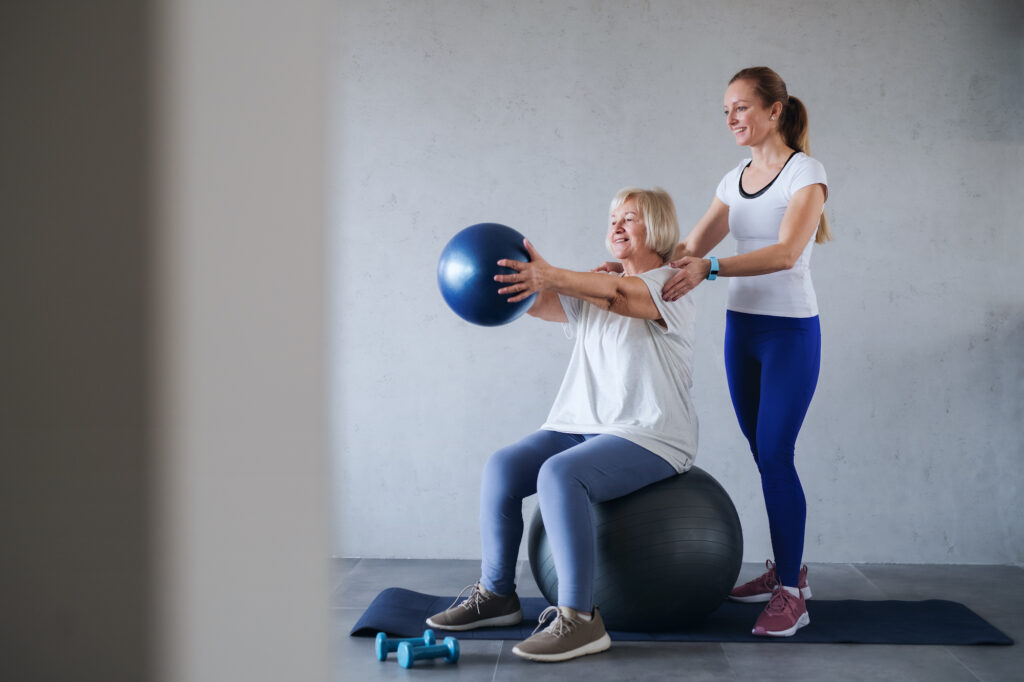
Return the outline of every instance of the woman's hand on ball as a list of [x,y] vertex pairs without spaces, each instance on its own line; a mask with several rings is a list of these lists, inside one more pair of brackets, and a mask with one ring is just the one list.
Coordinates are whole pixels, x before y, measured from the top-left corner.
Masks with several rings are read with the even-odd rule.
[[688,293],[706,279],[710,270],[710,260],[689,256],[670,262],[670,266],[679,270],[664,286],[662,290],[662,298],[666,301],[675,301]]
[[552,268],[549,263],[540,256],[528,239],[524,239],[524,245],[530,257],[530,261],[526,262],[510,259],[502,259],[497,262],[499,266],[515,270],[515,274],[501,274],[493,276],[496,282],[510,285],[498,289],[498,294],[511,296],[509,302],[514,303],[524,300],[530,296],[548,288],[547,278]]

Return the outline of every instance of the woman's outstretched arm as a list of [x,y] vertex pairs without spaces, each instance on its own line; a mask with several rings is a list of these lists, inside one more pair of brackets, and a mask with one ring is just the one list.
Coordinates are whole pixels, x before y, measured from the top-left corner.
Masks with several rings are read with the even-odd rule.
[[[532,261],[500,260],[497,265],[516,270],[516,274],[496,275],[494,280],[508,285],[498,290],[500,294],[510,296],[509,302],[517,302],[526,298],[534,293],[538,293],[538,300],[528,313],[548,320],[543,314],[549,310],[550,304],[542,303],[542,294],[553,295],[557,303],[557,294],[568,295],[591,303],[601,308],[624,316],[661,321],[661,315],[645,282],[637,277],[619,277],[598,273],[573,271],[552,266],[544,260],[529,241],[524,241]],[[533,309],[539,304],[543,305],[536,313]]]

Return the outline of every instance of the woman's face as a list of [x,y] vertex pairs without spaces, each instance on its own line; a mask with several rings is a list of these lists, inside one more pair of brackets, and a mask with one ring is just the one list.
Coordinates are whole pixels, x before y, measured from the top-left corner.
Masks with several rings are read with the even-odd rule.
[[646,244],[646,228],[634,197],[630,197],[613,211],[610,217],[609,240],[612,253],[617,259],[621,260],[649,250]]
[[763,104],[749,81],[741,79],[729,84],[724,97],[724,112],[727,124],[737,144],[741,146],[748,146],[760,144],[776,129],[776,122],[771,120],[772,108]]

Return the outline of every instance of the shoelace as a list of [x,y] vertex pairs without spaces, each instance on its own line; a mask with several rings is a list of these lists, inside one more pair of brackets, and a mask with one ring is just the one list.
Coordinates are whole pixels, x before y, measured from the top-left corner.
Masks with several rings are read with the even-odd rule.
[[792,601],[795,601],[797,598],[788,592],[785,588],[780,586],[774,590],[765,610],[768,613],[774,615],[783,613],[788,608],[793,606]]
[[480,613],[480,605],[486,600],[481,590],[480,583],[474,583],[463,588],[448,608],[453,608],[467,591],[471,590],[469,595],[459,606],[465,609],[475,607],[478,614]]
[[775,568],[775,564],[770,560],[766,560],[766,567],[769,570],[758,579],[759,585],[767,591],[773,590],[777,584],[777,580]]
[[538,624],[531,635],[536,633],[543,627],[548,616],[555,614],[555,619],[544,629],[556,637],[561,637],[570,633],[575,629],[577,623],[564,615],[557,606],[550,606],[543,610],[538,618]]

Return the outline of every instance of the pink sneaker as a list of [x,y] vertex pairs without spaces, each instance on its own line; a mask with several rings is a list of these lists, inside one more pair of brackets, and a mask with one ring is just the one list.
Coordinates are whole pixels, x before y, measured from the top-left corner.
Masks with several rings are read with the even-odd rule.
[[[774,562],[767,560],[766,565],[768,571],[757,578],[733,589],[728,598],[734,601],[748,603],[769,601],[778,583],[776,575]],[[812,593],[807,583],[807,566],[803,565],[799,573],[798,584],[802,597],[806,600],[812,598]]]
[[794,595],[780,585],[773,593],[765,609],[756,622],[751,634],[762,636],[785,637],[792,636],[800,628],[810,623],[805,601],[802,595]]

